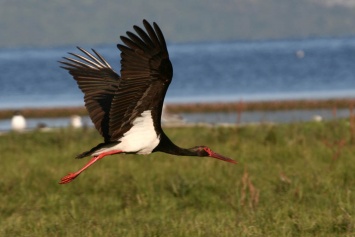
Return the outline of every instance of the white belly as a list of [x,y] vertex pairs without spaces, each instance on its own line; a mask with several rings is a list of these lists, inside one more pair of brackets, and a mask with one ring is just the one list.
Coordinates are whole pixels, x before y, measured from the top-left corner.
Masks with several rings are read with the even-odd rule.
[[133,125],[130,130],[125,133],[122,138],[119,139],[120,143],[114,146],[100,149],[93,155],[96,155],[104,151],[116,150],[120,150],[127,153],[131,152],[139,154],[150,154],[157,145],[159,144],[160,140],[156,133],[154,129],[152,116],[151,115],[151,110],[145,111],[138,117],[133,121]]

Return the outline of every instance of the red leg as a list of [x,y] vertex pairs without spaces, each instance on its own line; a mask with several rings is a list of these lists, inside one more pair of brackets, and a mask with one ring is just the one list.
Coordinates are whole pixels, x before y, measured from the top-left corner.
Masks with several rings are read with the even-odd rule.
[[65,184],[70,182],[74,179],[81,173],[97,161],[108,155],[118,154],[123,152],[119,150],[111,150],[113,151],[104,152],[100,154],[97,156],[92,157],[92,158],[83,168],[78,171],[74,173],[70,173],[64,177],[63,177],[59,183],[60,184]]

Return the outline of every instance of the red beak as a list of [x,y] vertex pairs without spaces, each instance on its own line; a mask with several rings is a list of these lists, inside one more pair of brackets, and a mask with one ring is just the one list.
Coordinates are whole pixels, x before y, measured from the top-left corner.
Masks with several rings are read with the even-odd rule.
[[210,153],[210,157],[211,157],[224,161],[235,164],[239,163],[238,162],[232,159],[221,155],[217,153],[211,151]]

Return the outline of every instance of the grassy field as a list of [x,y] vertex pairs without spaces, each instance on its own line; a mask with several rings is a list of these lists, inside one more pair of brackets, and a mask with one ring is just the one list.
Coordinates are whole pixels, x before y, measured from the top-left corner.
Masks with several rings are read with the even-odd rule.
[[213,150],[237,160],[239,164],[235,165],[209,158],[177,157],[160,153],[147,156],[118,155],[105,158],[91,167],[71,183],[64,185],[57,184],[61,177],[80,168],[89,160],[73,160],[75,155],[102,141],[95,130],[77,130],[63,129],[50,132],[31,132],[23,134],[10,133],[0,137],[1,170],[0,189],[0,236],[164,236],[345,236],[355,236],[355,151],[354,130],[349,121],[342,120],[323,123],[310,123],[279,125],[263,125],[228,128],[170,128],[165,131],[178,145],[189,147],[196,145],[209,145]]

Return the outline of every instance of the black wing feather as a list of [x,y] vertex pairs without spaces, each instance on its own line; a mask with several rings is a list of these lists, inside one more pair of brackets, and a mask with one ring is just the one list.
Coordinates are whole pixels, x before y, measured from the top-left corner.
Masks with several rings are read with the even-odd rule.
[[113,131],[112,138],[117,139],[121,137],[131,126],[134,119],[146,110],[151,110],[156,129],[160,130],[160,121],[162,107],[166,91],[172,79],[172,67],[166,46],[165,40],[157,24],[154,23],[154,29],[145,19],[143,22],[146,32],[138,26],[133,26],[138,35],[131,33],[127,33],[128,37],[122,36],[121,39],[125,45],[117,45],[121,52],[121,74],[122,80],[120,84],[119,89],[112,102],[111,118],[110,123],[110,130]]
[[164,98],[168,87],[172,79],[173,69],[169,57],[164,37],[158,25],[154,22],[153,27],[145,20],[143,20],[145,31],[141,28],[137,26],[133,27],[137,34],[131,32],[127,32],[127,36],[120,36],[124,45],[118,44],[118,48],[121,52],[121,77],[117,74],[100,54],[93,50],[94,55],[83,49],[77,48],[87,56],[69,53],[75,58],[63,58],[67,61],[62,61],[62,68],[67,69],[77,82],[79,87],[84,94],[85,105],[96,128],[105,139],[105,142],[117,141],[132,127],[134,119],[142,114],[145,110],[151,110],[155,127],[158,133],[161,131],[160,119]]
[[88,58],[74,53],[68,53],[76,58],[70,58],[64,57],[65,61],[59,61],[65,66],[60,66],[69,71],[76,81],[79,87],[84,94],[85,105],[90,117],[96,128],[105,139],[105,141],[110,141],[111,139],[109,128],[109,112],[111,108],[111,103],[119,84],[120,78],[118,74],[113,71],[111,67],[103,57],[93,50],[96,56],[96,57],[84,49],[78,47],[79,50],[85,54]]

